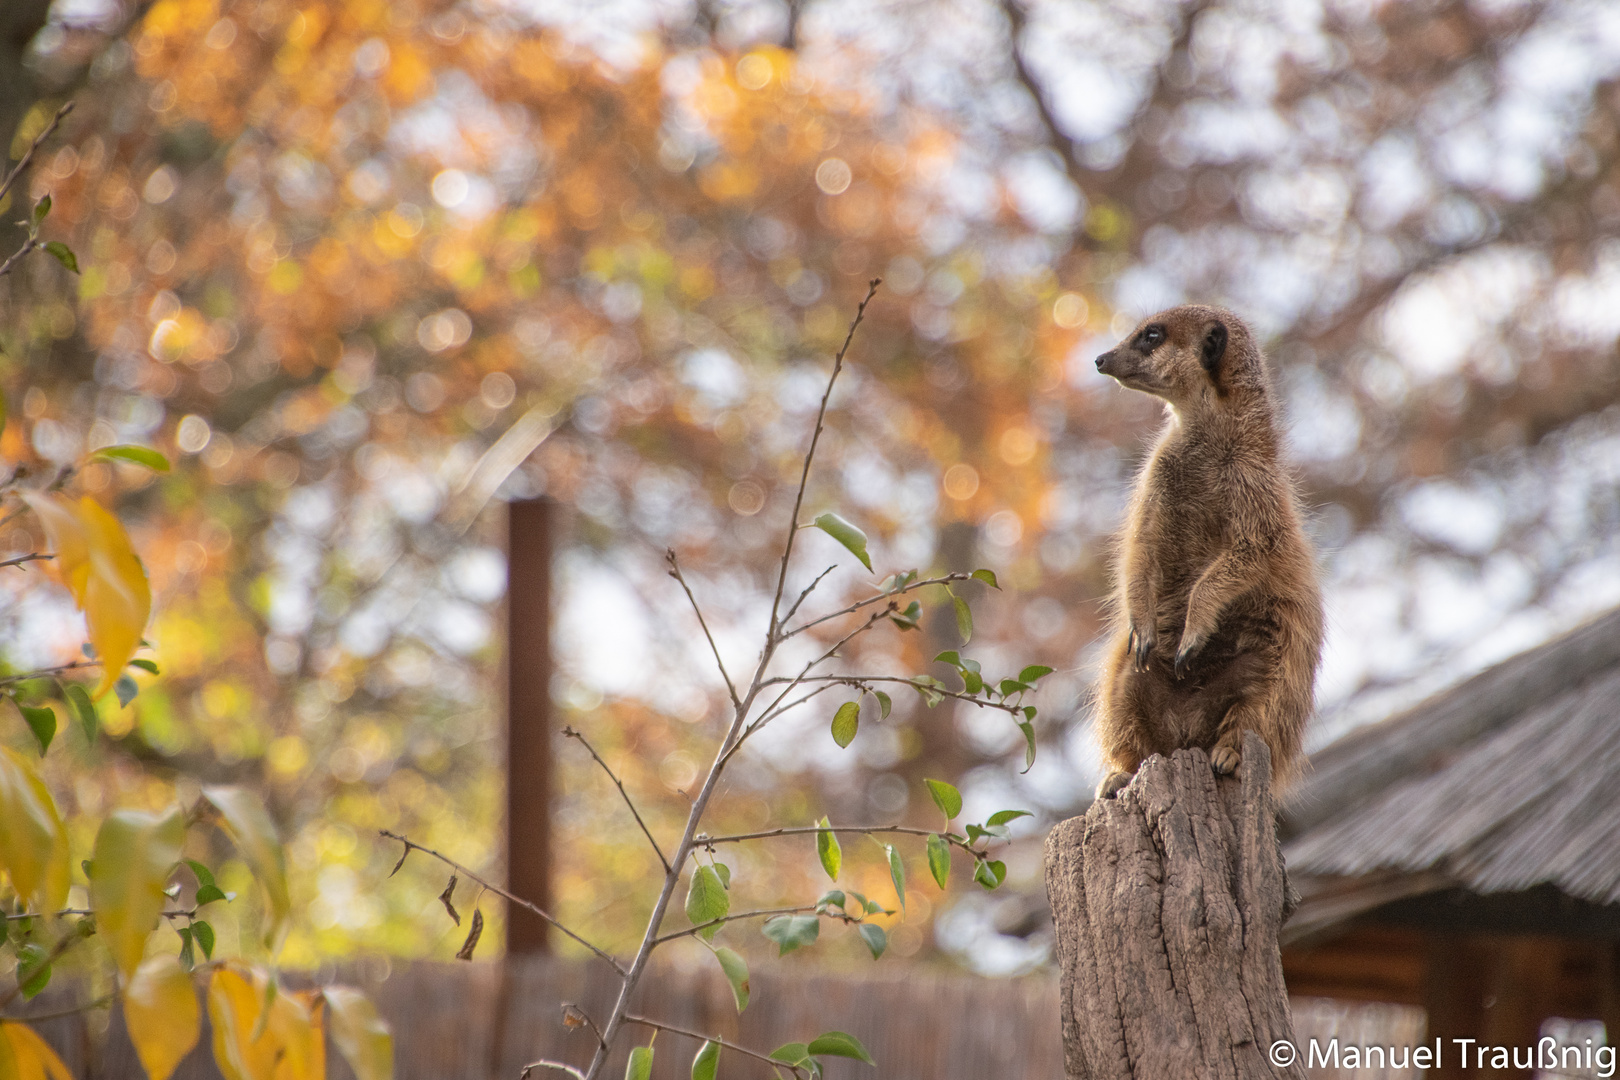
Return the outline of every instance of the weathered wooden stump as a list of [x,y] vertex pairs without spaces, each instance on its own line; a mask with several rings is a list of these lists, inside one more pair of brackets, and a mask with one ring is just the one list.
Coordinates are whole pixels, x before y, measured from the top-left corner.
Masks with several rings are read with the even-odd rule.
[[1290,896],[1276,835],[1268,750],[1260,738],[1247,732],[1239,778],[1216,779],[1204,751],[1193,749],[1147,760],[1127,788],[1053,829],[1046,843],[1046,880],[1056,927],[1066,1065],[1069,1080],[1304,1080],[1304,1069],[1273,1043],[1295,1041],[1277,938]]

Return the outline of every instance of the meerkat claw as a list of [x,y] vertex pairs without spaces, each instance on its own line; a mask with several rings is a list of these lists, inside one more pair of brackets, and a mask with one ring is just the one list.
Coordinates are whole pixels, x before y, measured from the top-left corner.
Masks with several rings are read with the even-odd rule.
[[1154,639],[1132,629],[1131,634],[1131,650],[1136,671],[1145,672],[1149,670],[1149,660],[1155,643]]
[[1176,654],[1174,662],[1174,676],[1178,681],[1184,678],[1190,665],[1192,650],[1183,648]]
[[1213,770],[1216,774],[1224,776],[1234,774],[1241,762],[1241,757],[1238,751],[1228,746],[1217,745],[1210,753],[1210,759]]
[[1119,771],[1111,771],[1098,785],[1095,796],[1099,800],[1113,797],[1120,790],[1129,784],[1132,778],[1131,774]]

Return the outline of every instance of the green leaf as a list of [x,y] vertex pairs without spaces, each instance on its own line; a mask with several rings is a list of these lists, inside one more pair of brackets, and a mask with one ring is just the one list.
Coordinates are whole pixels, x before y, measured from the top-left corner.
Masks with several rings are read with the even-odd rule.
[[45,251],[51,255],[66,269],[76,274],[81,273],[75,254],[67,245],[59,241],[50,241],[43,245]]
[[947,782],[925,778],[924,782],[928,789],[936,805],[946,817],[947,822],[953,819],[961,812],[962,798],[958,789],[953,785]]
[[1033,683],[1045,676],[1052,673],[1054,669],[1043,665],[1031,665],[1025,667],[1018,676],[1018,681],[1025,683]]
[[840,706],[836,712],[831,725],[831,733],[834,740],[840,748],[847,748],[856,736],[859,723],[859,701],[849,701]]
[[99,730],[99,716],[86,690],[78,683],[66,683],[63,688],[64,699],[79,722],[85,734],[87,741],[93,744],[97,738]]
[[38,228],[49,213],[52,207],[52,197],[48,193],[41,198],[32,211],[29,225],[30,235],[37,235]]
[[892,881],[896,891],[902,911],[906,907],[905,886],[905,871],[903,862],[898,852],[893,845],[884,845],[886,852]]
[[969,605],[963,598],[952,595],[954,604],[957,626],[959,634],[964,644],[970,643],[973,632],[973,619]]
[[1022,817],[1032,816],[1032,812],[1021,810],[1003,810],[992,814],[985,823],[990,826],[1000,826]]
[[[725,916],[729,910],[729,896],[712,866],[699,866],[692,874],[685,906],[687,917],[694,926],[712,922]],[[711,939],[720,926],[716,924],[701,932],[706,939]]]
[[804,1066],[810,1064],[809,1045],[804,1043],[788,1043],[771,1052],[769,1056],[771,1060],[781,1061],[790,1065]]
[[114,683],[114,690],[121,707],[126,707],[139,694],[139,687],[132,678],[127,675],[123,675]]
[[859,1040],[853,1036],[842,1032],[834,1031],[823,1034],[808,1045],[808,1052],[813,1056],[836,1056],[855,1059],[871,1065],[876,1064]]
[[970,695],[978,695],[984,688],[984,682],[982,676],[976,671],[964,668],[960,673],[964,683],[964,691]]
[[212,872],[203,864],[193,859],[185,859],[184,861],[196,878],[200,888],[212,885],[218,886]]
[[847,896],[842,890],[832,889],[823,894],[817,901],[817,911],[823,911],[830,905],[835,905],[841,908],[846,908]]
[[716,862],[712,864],[716,873],[720,880],[723,887],[729,891],[731,880],[731,872],[729,866],[722,863]]
[[915,676],[910,682],[924,699],[927,705],[931,708],[937,705],[943,700],[943,696],[938,690],[944,686],[941,682],[929,676]]
[[652,1046],[640,1046],[632,1049],[630,1055],[625,1074],[625,1080],[650,1080],[654,1055]]
[[891,614],[890,619],[902,631],[918,629],[919,624],[922,613],[920,602],[913,600],[903,612]]
[[136,658],[129,661],[129,666],[133,666],[146,671],[154,675],[160,674],[160,670],[157,664],[149,659],[141,658]]
[[1032,767],[1036,757],[1036,740],[1033,725],[1026,721],[1017,725],[1024,735],[1026,740],[1026,772]]
[[1015,693],[1032,691],[1034,687],[1020,681],[1008,678],[1001,680],[998,688],[1001,696],[1005,697]]
[[873,693],[879,704],[880,712],[880,719],[885,720],[889,718],[892,707],[892,700],[888,694],[882,691],[874,690]]
[[940,653],[934,658],[935,662],[943,662],[959,669],[963,667],[962,660],[958,651],[954,650],[947,650]]
[[779,957],[797,949],[814,943],[818,939],[820,920],[816,915],[793,914],[776,916],[766,921],[762,929],[763,935],[779,945]]
[[37,707],[26,706],[17,703],[18,708],[40,746],[40,753],[43,757],[54,738],[57,728],[57,720],[54,711],[49,706]]
[[169,472],[171,467],[167,457],[152,448],[136,445],[124,444],[100,448],[91,455],[92,459],[120,460],[142,465],[157,472]]
[[950,858],[949,843],[936,834],[928,837],[926,844],[926,851],[928,863],[931,874],[941,889],[946,889],[950,870]]
[[711,1040],[704,1043],[693,1060],[691,1068],[691,1080],[716,1080],[720,1045],[716,1042]]
[[50,953],[45,947],[37,943],[30,942],[17,947],[17,979],[20,990],[25,999],[31,999],[43,990],[49,982],[52,971],[52,964],[45,962]]
[[999,585],[995,573],[988,569],[979,569],[972,572],[971,577],[976,580],[978,580],[999,591]]
[[750,994],[749,972],[745,961],[738,953],[725,947],[717,947],[715,951],[715,955],[732,990],[738,1012],[745,1010],[749,1002]]
[[841,867],[841,848],[835,833],[831,830],[829,817],[825,816],[818,823],[821,829],[817,834],[817,851],[822,867],[831,879],[836,880]]
[[214,883],[198,887],[194,903],[199,907],[209,903],[228,898],[227,894]]
[[178,932],[182,942],[182,947],[178,957],[179,964],[188,972],[195,968],[195,954],[193,933],[190,927],[181,928]]
[[213,950],[215,943],[215,932],[209,922],[198,920],[191,927],[194,936],[197,943],[202,949],[206,958],[211,960]]
[[873,569],[867,551],[867,538],[865,533],[856,526],[834,513],[825,513],[815,518],[813,524],[831,536],[857,557],[869,572]]
[[988,890],[993,890],[1001,885],[1006,875],[1005,863],[998,860],[982,860],[977,863],[973,879]]
[[887,946],[887,936],[883,929],[875,924],[862,922],[858,927],[858,933],[872,954],[874,960],[880,959]]

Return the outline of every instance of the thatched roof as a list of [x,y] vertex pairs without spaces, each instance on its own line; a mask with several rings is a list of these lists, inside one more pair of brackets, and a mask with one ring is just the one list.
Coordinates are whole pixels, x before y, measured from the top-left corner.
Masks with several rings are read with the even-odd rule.
[[1550,886],[1579,902],[1620,904],[1620,611],[1615,611],[1537,649],[1521,654],[1402,714],[1353,733],[1313,756],[1312,770],[1287,800],[1280,823],[1289,873],[1305,898],[1289,930],[1295,938],[1400,898],[1454,887],[1485,895]]

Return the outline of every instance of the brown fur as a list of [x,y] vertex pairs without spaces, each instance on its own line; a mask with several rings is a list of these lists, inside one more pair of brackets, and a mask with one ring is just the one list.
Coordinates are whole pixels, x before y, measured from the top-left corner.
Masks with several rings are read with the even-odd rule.
[[1144,320],[1125,342],[1098,358],[1097,368],[1127,387],[1155,395],[1167,403],[1167,422],[1138,480],[1118,557],[1115,625],[1098,690],[1098,730],[1110,772],[1097,791],[1104,798],[1125,784],[1147,756],[1192,746],[1209,750],[1214,770],[1225,775],[1239,767],[1242,730],[1253,729],[1269,744],[1275,790],[1287,783],[1299,764],[1302,730],[1311,711],[1324,617],[1311,548],[1303,532],[1297,494],[1280,460],[1280,438],[1266,365],[1246,325],[1227,311],[1189,304]]

